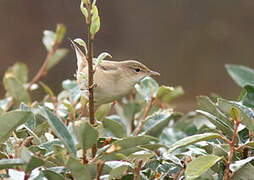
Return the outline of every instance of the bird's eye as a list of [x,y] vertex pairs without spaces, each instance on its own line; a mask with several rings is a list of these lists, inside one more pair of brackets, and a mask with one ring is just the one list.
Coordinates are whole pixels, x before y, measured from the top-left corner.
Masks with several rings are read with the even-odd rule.
[[136,73],[137,72],[140,72],[140,68],[135,68]]

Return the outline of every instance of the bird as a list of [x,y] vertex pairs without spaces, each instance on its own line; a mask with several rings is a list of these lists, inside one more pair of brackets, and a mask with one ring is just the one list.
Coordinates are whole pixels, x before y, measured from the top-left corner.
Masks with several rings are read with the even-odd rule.
[[[107,60],[102,60],[100,64],[95,67],[96,59],[97,58],[93,58],[94,76],[94,103],[97,105],[105,104],[108,103],[113,102],[129,94],[133,88],[135,84],[139,82],[143,79],[148,76],[157,76],[161,75],[158,72],[150,70],[148,67],[136,60],[111,61]],[[76,74],[77,82],[81,90],[86,94],[88,93],[88,62],[86,57],[84,54],[76,44],[75,42],[71,40],[73,46],[75,50],[77,61],[77,69]]]

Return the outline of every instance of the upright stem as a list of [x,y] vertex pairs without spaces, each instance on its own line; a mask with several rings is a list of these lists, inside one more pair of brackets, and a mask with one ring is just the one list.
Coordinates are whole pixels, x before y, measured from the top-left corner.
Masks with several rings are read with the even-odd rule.
[[[90,0],[88,0],[87,8],[88,12],[87,24],[88,26],[88,51],[87,55],[88,65],[88,79],[89,97],[89,120],[91,125],[95,125],[94,110],[94,95],[93,91],[94,83],[93,77],[94,73],[93,64],[93,49],[94,35],[91,34],[90,30],[92,21],[91,4]],[[97,150],[96,143],[92,148],[92,157],[95,157]]]
[[91,24],[92,15],[91,12],[91,4],[90,0],[88,2],[88,8],[87,6],[88,12],[88,23],[87,21],[88,27],[88,51],[87,55],[88,63],[88,76],[89,94],[89,116],[91,125],[95,125],[94,112],[94,101],[93,86],[94,82],[93,81],[93,76],[94,72],[93,67],[93,43],[94,39],[93,34],[92,36],[90,32]]

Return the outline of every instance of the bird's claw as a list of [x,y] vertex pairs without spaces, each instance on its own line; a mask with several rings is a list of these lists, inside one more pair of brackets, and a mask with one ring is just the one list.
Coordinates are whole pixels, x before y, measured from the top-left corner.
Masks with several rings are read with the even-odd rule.
[[85,86],[80,88],[82,91],[87,90],[89,90],[95,87],[97,87],[97,85],[98,84],[94,83],[90,86]]
[[97,85],[98,84],[94,83],[92,85],[87,87],[88,91],[89,90],[96,87]]

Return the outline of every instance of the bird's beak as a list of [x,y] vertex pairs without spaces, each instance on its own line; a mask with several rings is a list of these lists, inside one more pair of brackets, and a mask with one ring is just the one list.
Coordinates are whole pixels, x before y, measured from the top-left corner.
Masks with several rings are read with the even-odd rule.
[[148,73],[152,76],[160,76],[160,73],[154,71],[150,71],[150,73]]

